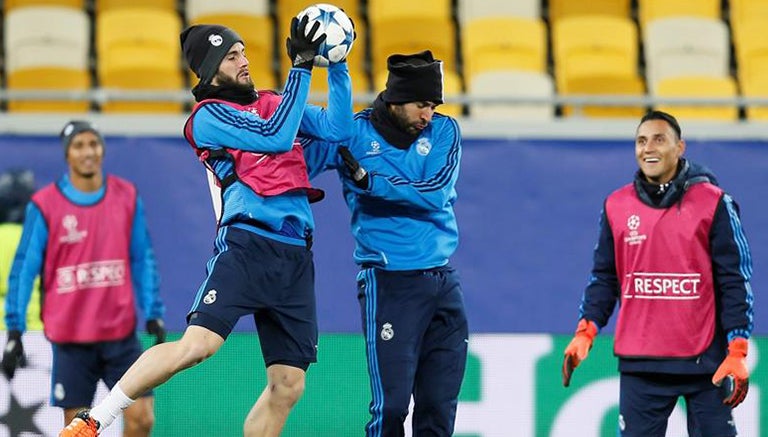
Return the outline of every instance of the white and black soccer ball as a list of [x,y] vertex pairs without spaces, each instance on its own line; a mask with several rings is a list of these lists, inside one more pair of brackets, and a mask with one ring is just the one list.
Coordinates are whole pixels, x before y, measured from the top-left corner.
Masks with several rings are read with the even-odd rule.
[[320,47],[319,54],[314,57],[314,66],[326,67],[330,64],[344,61],[351,50],[354,40],[354,28],[351,19],[339,8],[330,4],[320,3],[309,6],[300,12],[296,17],[300,20],[306,15],[310,18],[306,27],[307,34],[311,30],[315,22],[319,22],[320,24],[317,34],[327,33],[326,41]]

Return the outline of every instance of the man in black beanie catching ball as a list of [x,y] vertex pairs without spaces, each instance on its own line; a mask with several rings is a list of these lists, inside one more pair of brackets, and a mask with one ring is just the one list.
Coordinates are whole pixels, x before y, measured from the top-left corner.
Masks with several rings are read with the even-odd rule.
[[91,410],[80,414],[59,436],[96,436],[142,393],[161,384],[180,371],[193,366],[214,355],[242,316],[254,317],[267,370],[267,385],[244,421],[244,436],[279,436],[290,411],[304,391],[306,369],[315,361],[318,337],[314,293],[314,271],[311,247],[314,224],[309,202],[322,200],[323,192],[309,186],[300,138],[320,138],[330,141],[345,141],[352,132],[352,103],[349,71],[345,62],[329,65],[329,102],[327,110],[307,103],[313,60],[326,36],[318,31],[318,22],[308,28],[307,17],[293,20],[286,45],[292,64],[283,93],[256,90],[250,76],[243,40],[233,30],[217,25],[195,25],[181,32],[181,47],[187,62],[200,80],[192,91],[197,102],[185,126],[184,135],[208,171],[218,227],[214,255],[207,263],[206,275],[187,316],[188,326],[180,340],[152,347],[124,374],[104,401]]

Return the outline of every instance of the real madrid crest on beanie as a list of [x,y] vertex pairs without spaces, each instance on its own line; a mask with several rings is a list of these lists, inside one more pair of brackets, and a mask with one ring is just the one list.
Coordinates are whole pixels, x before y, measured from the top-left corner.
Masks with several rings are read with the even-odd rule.
[[235,43],[239,42],[243,43],[243,39],[234,31],[224,26],[218,25],[193,25],[184,30],[180,35],[181,48],[186,62],[203,84],[210,83],[217,71],[226,54]]

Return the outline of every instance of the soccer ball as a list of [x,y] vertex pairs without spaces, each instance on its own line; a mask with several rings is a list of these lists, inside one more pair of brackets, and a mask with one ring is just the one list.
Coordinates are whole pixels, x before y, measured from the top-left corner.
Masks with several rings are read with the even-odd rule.
[[354,30],[352,22],[348,16],[339,8],[330,4],[319,3],[310,6],[300,12],[296,17],[300,20],[307,14],[309,18],[306,30],[307,35],[316,21],[320,23],[317,34],[327,33],[326,39],[319,49],[319,54],[314,57],[314,66],[326,67],[330,64],[344,61],[351,50],[354,40]]

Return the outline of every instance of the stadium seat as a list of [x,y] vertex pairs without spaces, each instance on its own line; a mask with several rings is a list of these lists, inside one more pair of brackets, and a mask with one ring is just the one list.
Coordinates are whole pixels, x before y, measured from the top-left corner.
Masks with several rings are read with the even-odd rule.
[[739,81],[743,83],[758,75],[765,74],[764,67],[768,66],[765,61],[768,59],[768,41],[764,36],[765,29],[768,24],[768,20],[764,21],[759,19],[748,20],[740,24],[739,27],[734,29],[734,52],[736,57],[738,68],[737,73]]
[[95,10],[97,14],[112,10],[121,9],[146,8],[159,9],[176,13],[177,11],[177,0],[94,0],[95,6]]
[[5,0],[3,3],[3,8],[6,13],[14,9],[22,7],[52,6],[56,6],[67,7],[82,10],[84,10],[85,4],[85,0]]
[[[84,91],[90,88],[91,82],[89,71],[89,49],[90,23],[84,11],[65,6],[39,6],[31,7],[15,8],[8,12],[5,22],[5,67],[7,86],[9,90],[29,90],[40,89],[64,91],[72,90]],[[9,109],[15,111],[86,111],[91,104],[86,101],[52,100],[10,101]],[[42,22],[46,22],[46,26],[38,26]]]
[[[427,20],[431,19],[452,21],[452,0],[368,0],[368,21],[372,29],[377,27],[380,22],[387,23],[401,19],[408,19],[421,18]],[[420,28],[413,31],[419,31],[423,34],[429,33],[430,28]]]
[[459,0],[457,12],[459,22],[463,24],[470,22],[476,19],[489,18],[520,18],[541,19],[541,0],[517,0],[513,1],[507,0]]
[[[178,39],[181,28],[181,18],[174,12],[164,11],[148,8],[136,8],[132,9],[117,9],[103,12],[96,17],[96,43],[98,54],[97,76],[101,87],[111,89],[134,90],[180,91],[183,86],[180,64],[181,57]],[[182,104],[174,100],[153,102],[108,102],[101,108],[104,112],[172,112],[181,111]],[[144,32],[138,33],[134,31],[136,23],[141,23]]]
[[[560,94],[564,96],[591,95],[622,96],[641,98],[645,93],[645,88],[642,79],[635,75],[630,76],[603,74],[597,73],[590,76],[577,77],[566,80],[560,90]],[[567,116],[580,115],[592,117],[626,118],[624,117],[638,118],[646,112],[645,107],[637,105],[620,106],[612,105],[586,105],[580,108],[576,108],[566,104],[563,108],[563,114]]]
[[[64,67],[35,67],[18,69],[8,75],[6,79],[8,91],[34,90],[39,91],[70,92],[74,91],[87,92],[91,87],[91,80],[90,73],[85,69],[75,69]],[[44,100],[10,100],[8,104],[8,110],[12,112],[87,112],[92,104],[86,100],[56,100],[51,98]],[[51,56],[56,56],[53,52]]]
[[621,18],[630,18],[630,0],[593,0],[585,1],[563,0],[549,0],[549,19],[551,24],[562,18],[586,15],[604,15],[613,16]]
[[[533,98],[552,98],[555,93],[552,78],[546,73],[527,71],[496,71],[481,73],[470,78],[467,82],[467,95],[472,98],[504,97]],[[544,121],[553,119],[555,114],[554,107],[551,103],[525,103],[521,104],[503,103],[478,103],[469,104],[469,118],[476,120],[499,120],[508,122],[531,121]]]
[[[742,95],[747,98],[755,98],[768,99],[768,77],[764,74],[752,76],[748,81],[740,83]],[[748,120],[755,121],[768,121],[768,106],[746,105],[746,115]]]
[[456,57],[455,28],[451,21],[440,18],[404,18],[387,21],[379,21],[374,27],[373,23],[369,34],[370,42],[371,68],[373,72],[386,67],[386,60],[389,55],[397,53],[405,54],[419,52],[427,49],[431,50],[435,58],[443,60],[445,70],[456,71]]
[[[735,98],[737,94],[736,83],[731,77],[722,78],[690,76],[666,79],[658,82],[654,94],[658,97],[681,98]],[[667,112],[680,119],[697,120],[707,120],[738,121],[738,109],[736,105],[708,105],[704,106],[682,105],[663,104],[657,105],[657,109]]]
[[651,89],[657,81],[672,77],[683,76],[702,76],[725,77],[730,74],[730,44],[727,25],[721,20],[693,17],[675,17],[653,20],[643,30],[645,51],[646,75]]
[[[443,92],[445,99],[449,99],[453,97],[458,97],[462,92],[461,78],[456,72],[444,70],[443,79]],[[446,103],[438,106],[437,112],[454,117],[459,117],[463,116],[463,105],[456,103]],[[379,71],[374,77],[374,92],[378,93],[385,90],[388,71]]]
[[[470,21],[463,26],[461,34],[462,41],[463,63],[465,77],[471,77],[481,72],[504,70],[523,70],[541,72],[545,72],[547,67],[547,32],[542,19],[518,18],[484,18]],[[515,29],[515,32],[499,32],[499,29]]]
[[768,22],[768,3],[764,0],[729,0],[730,12],[730,22],[734,37],[734,42],[737,43],[736,36],[742,23],[749,21]]
[[645,27],[650,21],[662,18],[686,16],[715,19],[721,19],[721,0],[638,0],[638,14],[640,26]]
[[561,89],[565,81],[574,78],[602,75],[613,77],[631,78],[637,76],[638,44],[637,30],[631,19],[606,16],[579,16],[563,18],[554,23],[552,35],[552,42],[556,82],[558,89]]

